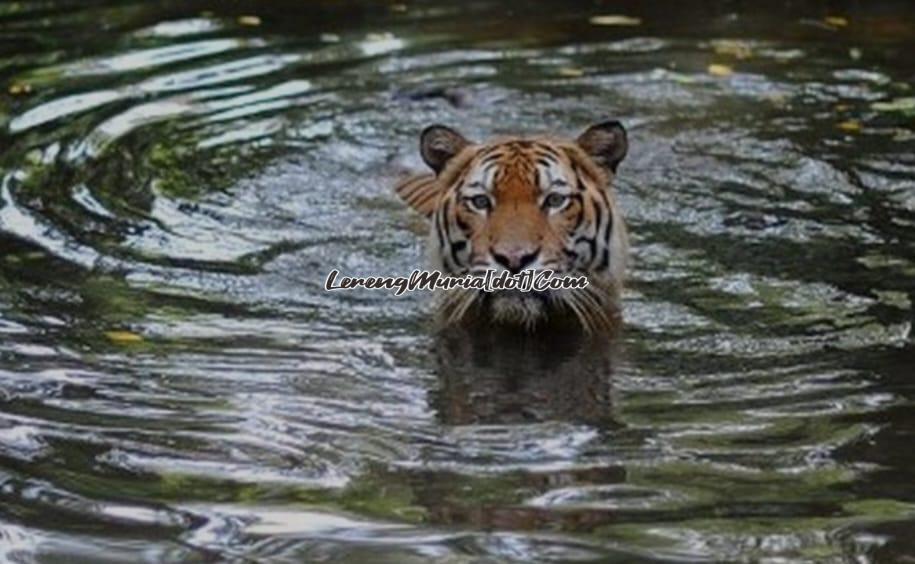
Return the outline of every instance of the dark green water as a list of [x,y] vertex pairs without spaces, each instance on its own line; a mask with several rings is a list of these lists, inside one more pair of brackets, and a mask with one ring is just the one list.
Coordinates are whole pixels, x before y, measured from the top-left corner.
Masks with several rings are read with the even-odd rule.
[[[609,560],[827,562],[895,562],[915,558],[915,346],[911,334],[915,278],[915,11],[908,2],[655,2],[434,2],[228,1],[102,2],[0,2],[0,561],[245,561],[452,562]],[[470,136],[544,130],[572,134],[609,116],[630,127],[631,155],[620,168],[619,192],[632,232],[633,260],[623,336],[611,348],[587,343],[495,341],[484,335],[432,335],[428,295],[394,299],[377,292],[325,294],[326,272],[403,274],[422,264],[422,222],[392,196],[392,180],[405,168],[419,168],[415,137],[429,122],[453,123]],[[639,25],[594,25],[589,18],[613,13],[641,19]]]

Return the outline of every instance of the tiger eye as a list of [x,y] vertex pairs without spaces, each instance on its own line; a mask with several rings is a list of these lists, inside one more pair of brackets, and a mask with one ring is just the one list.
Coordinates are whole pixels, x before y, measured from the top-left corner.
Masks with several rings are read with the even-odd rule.
[[566,202],[567,196],[563,194],[556,193],[552,193],[547,196],[544,202],[544,206],[550,208],[556,208],[560,207]]
[[472,206],[478,209],[483,210],[489,209],[490,205],[490,201],[488,197],[484,195],[477,195],[470,198],[470,202]]

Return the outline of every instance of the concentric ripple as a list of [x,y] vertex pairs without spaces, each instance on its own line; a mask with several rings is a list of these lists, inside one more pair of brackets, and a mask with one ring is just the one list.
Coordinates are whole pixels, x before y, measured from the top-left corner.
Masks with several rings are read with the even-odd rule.
[[[356,2],[93,2],[60,0],[0,5],[3,32],[0,190],[0,561],[176,561],[572,561],[895,561],[914,552],[910,532],[915,529],[912,306],[915,270],[915,155],[911,86],[915,15],[899,2],[829,4],[833,14],[808,5],[736,7],[730,3],[624,4],[612,10],[592,2]],[[633,238],[633,256],[623,338],[613,343],[430,331],[428,296],[323,292],[326,273],[404,274],[421,264],[424,223],[395,200],[390,186],[403,169],[419,168],[415,135],[431,122],[456,124],[470,137],[545,130],[571,134],[610,115],[625,121],[632,147],[617,185]]]

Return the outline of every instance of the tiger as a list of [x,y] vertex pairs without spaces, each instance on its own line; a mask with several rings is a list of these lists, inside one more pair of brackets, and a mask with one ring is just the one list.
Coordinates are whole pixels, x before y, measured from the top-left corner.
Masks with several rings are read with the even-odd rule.
[[427,126],[420,134],[419,153],[431,172],[410,175],[395,185],[395,193],[411,208],[429,220],[427,251],[430,267],[449,276],[481,275],[487,270],[516,274],[528,269],[538,272],[551,271],[556,275],[587,276],[588,284],[585,288],[551,290],[542,292],[511,290],[488,292],[458,287],[443,293],[437,319],[446,327],[468,319],[533,328],[566,320],[590,333],[618,329],[621,319],[620,299],[628,257],[628,232],[612,185],[619,165],[628,152],[627,131],[619,121],[608,120],[589,127],[574,140],[555,136],[507,136],[480,143],[470,141],[453,128],[439,124]]

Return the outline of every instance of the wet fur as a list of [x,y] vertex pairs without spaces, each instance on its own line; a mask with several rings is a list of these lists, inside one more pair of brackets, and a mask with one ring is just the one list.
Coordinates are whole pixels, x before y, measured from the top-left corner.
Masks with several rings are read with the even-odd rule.
[[[410,176],[397,185],[396,192],[410,206],[430,219],[431,226],[427,248],[430,266],[450,275],[474,274],[486,269],[493,242],[518,241],[522,244],[537,244],[543,268],[550,268],[558,274],[588,275],[589,285],[584,289],[552,292],[547,295],[493,294],[458,289],[439,295],[439,319],[445,326],[473,319],[488,319],[501,323],[533,327],[572,319],[588,332],[613,330],[620,323],[619,301],[628,254],[628,242],[625,224],[611,188],[616,162],[604,167],[577,142],[547,137],[530,138],[503,138],[484,144],[468,144],[458,149],[436,173]],[[545,163],[570,183],[567,208],[550,215],[529,203],[532,195],[543,194],[542,187],[532,185],[532,179],[542,178]],[[462,188],[469,179],[485,171],[493,175],[490,192],[498,196],[498,203],[485,218],[462,202]]]

